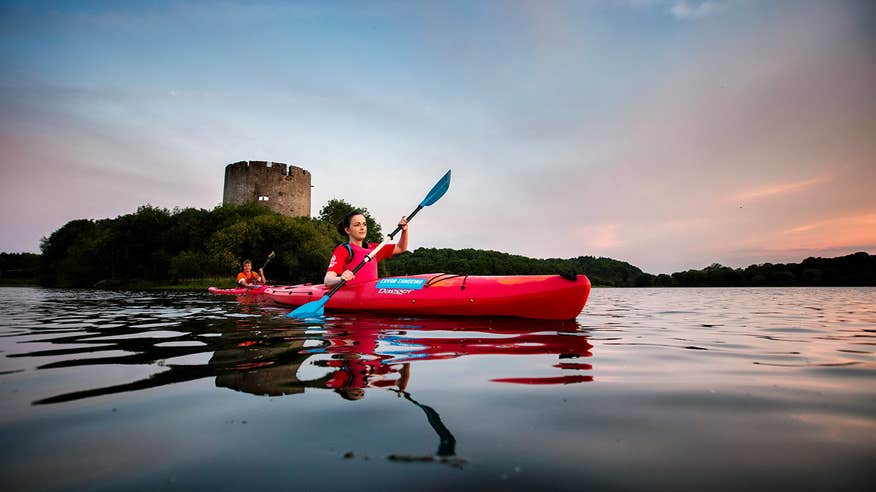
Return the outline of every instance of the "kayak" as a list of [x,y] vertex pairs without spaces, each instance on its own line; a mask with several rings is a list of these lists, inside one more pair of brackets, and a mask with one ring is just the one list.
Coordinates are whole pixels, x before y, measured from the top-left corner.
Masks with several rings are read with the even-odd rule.
[[225,288],[209,287],[208,292],[213,294],[222,295],[261,295],[265,293],[267,286],[261,285],[253,288],[238,287],[236,288]]
[[[363,311],[394,314],[471,316],[505,316],[542,319],[573,319],[582,311],[592,286],[585,275],[577,275],[573,280],[557,275],[507,276],[473,276],[438,273],[386,278],[344,286],[328,300],[324,309],[338,311]],[[293,307],[321,299],[329,290],[322,284],[268,287],[264,292],[273,302]]]

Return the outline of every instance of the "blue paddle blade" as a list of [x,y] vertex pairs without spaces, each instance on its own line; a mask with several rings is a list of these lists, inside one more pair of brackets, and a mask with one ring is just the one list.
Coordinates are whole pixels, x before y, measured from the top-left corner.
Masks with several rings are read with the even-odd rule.
[[451,177],[451,170],[448,171],[436,184],[420,204],[421,207],[430,206],[442,197],[446,193],[449,188]]
[[325,295],[321,299],[307,303],[298,307],[287,315],[288,317],[301,318],[309,318],[317,316],[322,316],[324,313],[324,307],[330,297]]

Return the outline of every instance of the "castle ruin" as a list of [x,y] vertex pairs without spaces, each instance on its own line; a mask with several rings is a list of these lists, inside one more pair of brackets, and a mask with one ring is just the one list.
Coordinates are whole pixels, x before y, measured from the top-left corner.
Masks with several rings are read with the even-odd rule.
[[260,203],[281,214],[294,217],[301,216],[310,217],[311,209],[311,173],[303,168],[283,163],[260,161],[241,161],[226,166],[223,199],[223,204],[231,204]]

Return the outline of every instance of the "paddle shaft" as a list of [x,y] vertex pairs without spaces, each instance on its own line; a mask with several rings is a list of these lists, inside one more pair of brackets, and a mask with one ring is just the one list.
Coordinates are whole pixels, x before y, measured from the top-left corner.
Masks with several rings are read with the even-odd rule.
[[[413,212],[406,217],[406,220],[409,221],[423,208],[422,204],[416,207]],[[400,224],[393,232],[389,234],[389,239],[394,239],[394,236],[402,230],[402,226]]]
[[[386,245],[386,239],[378,245],[378,246],[368,253],[364,259],[352,270],[351,270],[353,274],[357,273],[360,269],[364,267],[366,263],[370,262],[373,258],[373,257],[382,247]],[[347,283],[346,279],[341,278],[340,282],[333,287],[324,297],[327,298],[331,297],[334,293]]]
[[265,262],[261,268],[260,270],[263,270],[274,256],[274,252],[272,251],[268,256]]

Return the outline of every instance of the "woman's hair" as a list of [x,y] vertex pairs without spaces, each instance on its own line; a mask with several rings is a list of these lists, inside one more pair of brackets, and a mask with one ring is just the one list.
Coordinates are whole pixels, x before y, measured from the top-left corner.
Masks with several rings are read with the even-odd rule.
[[365,397],[365,390],[361,388],[338,388],[333,390],[340,395],[343,399],[351,401],[356,401],[361,399]]
[[363,211],[357,210],[352,210],[346,214],[343,218],[337,225],[337,230],[339,234],[343,237],[347,237],[348,235],[345,229],[350,227],[351,220],[354,216],[359,215],[364,215]]

